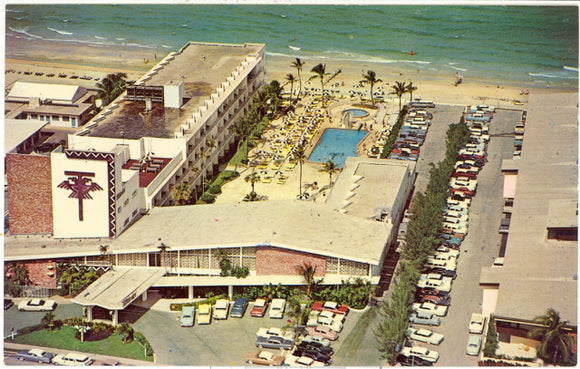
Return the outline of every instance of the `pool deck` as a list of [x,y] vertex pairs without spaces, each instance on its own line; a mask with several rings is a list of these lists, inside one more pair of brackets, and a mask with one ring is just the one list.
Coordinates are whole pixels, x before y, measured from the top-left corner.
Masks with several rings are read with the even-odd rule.
[[[366,123],[369,133],[359,142],[357,149],[359,157],[369,157],[367,153],[369,148],[374,144],[383,130],[393,125],[398,113],[398,102],[393,99],[379,104],[376,110],[365,108],[371,114],[362,118],[355,118],[355,122]],[[295,199],[299,192],[300,171],[298,164],[291,170],[282,170],[287,177],[285,184],[278,184],[275,179],[268,183],[259,182],[255,184],[255,190],[259,195],[264,196],[269,200],[284,200]],[[325,201],[328,191],[327,187],[330,179],[328,173],[322,171],[324,163],[305,161],[302,165],[302,191],[306,191],[315,197],[317,201]],[[353,108],[353,102],[348,99],[335,99],[328,104],[321,124],[313,136],[305,146],[305,157],[308,158],[321,137],[326,128],[342,128],[342,115],[345,109]],[[240,202],[251,189],[250,184],[245,181],[245,177],[255,170],[260,176],[271,175],[270,169],[260,170],[239,164],[237,170],[241,173],[239,177],[223,186],[222,193],[216,199],[216,203],[225,203]],[[296,110],[296,115],[303,114],[311,98],[307,96],[303,98]],[[283,117],[271,122],[268,130],[280,129],[284,125]],[[257,150],[263,150],[269,143],[262,143],[249,152],[250,158]],[[332,178],[334,183],[339,173],[335,173]],[[234,166],[229,165],[227,169],[233,170]],[[270,131],[266,136],[272,139]]]

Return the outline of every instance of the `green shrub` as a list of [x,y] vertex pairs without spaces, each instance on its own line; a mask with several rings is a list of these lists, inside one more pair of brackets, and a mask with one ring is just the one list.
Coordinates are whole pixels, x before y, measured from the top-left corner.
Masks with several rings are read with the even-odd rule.
[[145,352],[145,356],[152,356],[154,352],[152,347],[148,341],[143,334],[139,332],[135,332],[134,337],[135,341],[141,346],[144,348]]
[[73,327],[76,326],[83,324],[86,322],[84,318],[80,317],[70,317],[62,320],[63,324],[67,326]]
[[384,159],[384,158],[388,158],[392,150],[393,146],[399,135],[400,130],[404,123],[404,119],[407,113],[407,107],[405,104],[402,108],[400,112],[396,123],[392,128],[383,148],[383,150],[380,157]]
[[208,204],[215,202],[216,196],[213,194],[205,192],[201,197],[200,200]]
[[246,278],[249,274],[250,272],[248,267],[235,267],[231,269],[231,275],[239,279],[240,278]]
[[39,331],[45,328],[41,325],[43,324],[36,324],[38,325],[27,326],[29,327],[24,327],[16,331],[18,335],[22,335],[38,331]]
[[483,351],[484,356],[493,358],[496,357],[496,351],[499,346],[497,334],[495,324],[495,320],[493,314],[490,317],[488,325],[488,330],[486,336],[486,340]]
[[178,303],[174,303],[170,304],[170,310],[173,311],[181,311],[183,306],[193,306],[197,309],[200,304],[209,304],[213,305],[218,300],[223,298],[227,298],[227,296],[222,294],[221,294],[206,299],[201,301],[195,302]]
[[209,189],[210,194],[219,194],[223,191],[221,191],[221,186],[219,185],[211,185]]

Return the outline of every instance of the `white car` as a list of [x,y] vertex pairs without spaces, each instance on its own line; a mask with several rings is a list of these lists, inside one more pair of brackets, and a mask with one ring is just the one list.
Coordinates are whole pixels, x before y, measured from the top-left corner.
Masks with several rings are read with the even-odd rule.
[[71,366],[86,366],[90,365],[95,361],[87,355],[79,353],[68,353],[66,354],[58,354],[53,358],[52,363],[56,365]]
[[456,269],[456,261],[454,260],[438,260],[431,258],[427,260],[427,261],[424,265],[425,267],[430,268],[443,268],[451,271],[455,271]]
[[421,274],[418,282],[416,287],[423,288],[433,288],[445,292],[449,292],[451,289],[452,277],[444,277],[438,274],[430,274]]
[[407,335],[410,339],[418,341],[435,345],[439,345],[443,341],[444,337],[442,334],[436,333],[428,329],[421,328],[417,329],[413,328],[407,328]]
[[438,352],[430,350],[424,347],[420,346],[414,346],[412,347],[405,347],[400,351],[400,355],[408,357],[414,356],[433,363],[437,361],[439,356]]
[[479,354],[481,347],[481,336],[473,335],[469,335],[467,344],[466,349],[466,354],[475,356]]
[[286,303],[286,299],[276,298],[272,300],[270,309],[269,314],[269,318],[282,319],[283,317]]
[[56,306],[56,302],[52,300],[46,300],[38,298],[35,298],[22,301],[18,304],[18,311],[50,311],[54,310]]
[[457,254],[444,252],[436,252],[430,257],[433,259],[437,260],[452,261],[456,261],[457,257]]
[[213,318],[217,320],[222,320],[227,319],[229,311],[229,300],[225,299],[219,299],[213,307]]
[[309,316],[309,319],[307,323],[308,326],[314,326],[321,325],[326,326],[336,332],[341,332],[343,325],[344,315],[335,314],[331,312],[327,311],[316,311],[312,310]]
[[482,334],[484,329],[486,318],[483,314],[473,313],[469,324],[469,333]]
[[439,253],[444,253],[442,254],[448,253],[453,256],[454,256],[456,260],[458,258],[460,253],[459,250],[452,249],[448,247],[441,245],[435,250]]
[[314,335],[315,336],[309,335],[303,338],[302,337],[302,342],[307,342],[318,343],[322,345],[323,347],[327,347],[330,346],[330,340],[326,338],[320,336]]
[[447,312],[448,306],[438,305],[435,304],[430,302],[424,302],[422,303],[414,303],[412,304],[412,308],[414,311],[437,315],[438,316],[445,316]]
[[285,339],[294,340],[295,336],[294,332],[288,331],[284,331],[280,328],[276,327],[271,327],[269,328],[259,328],[256,334],[257,337],[261,337],[268,338],[272,336],[277,336],[281,337]]

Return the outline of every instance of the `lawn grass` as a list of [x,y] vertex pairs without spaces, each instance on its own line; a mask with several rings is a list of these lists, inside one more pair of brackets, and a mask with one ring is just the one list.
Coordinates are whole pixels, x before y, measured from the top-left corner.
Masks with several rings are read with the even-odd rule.
[[364,312],[335,354],[335,364],[340,366],[347,365],[358,366],[379,365],[380,363],[378,358],[380,354],[375,344],[375,340],[371,325],[377,318],[377,308],[371,307]]
[[113,334],[109,337],[103,340],[90,342],[81,342],[75,338],[76,329],[72,327],[63,326],[58,329],[53,331],[45,329],[22,335],[17,335],[14,340],[9,342],[56,348],[89,353],[101,354],[147,361],[153,361],[153,356],[147,357],[144,354],[144,348],[134,341],[125,345],[118,334]]

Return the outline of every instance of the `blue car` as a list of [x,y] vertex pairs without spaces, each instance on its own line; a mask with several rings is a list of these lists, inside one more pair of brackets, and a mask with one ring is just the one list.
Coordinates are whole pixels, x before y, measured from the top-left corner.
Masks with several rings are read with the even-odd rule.
[[55,354],[46,352],[40,349],[32,349],[30,350],[23,350],[16,354],[16,359],[23,361],[32,361],[40,363],[51,363],[53,358],[54,358]]
[[248,304],[248,299],[244,298],[237,298],[235,301],[231,310],[230,316],[233,317],[242,318],[247,308]]
[[291,350],[294,345],[294,341],[289,339],[285,339],[284,337],[276,336],[271,336],[267,338],[262,336],[258,336],[255,345],[260,348],[265,348],[278,349]]
[[410,323],[419,324],[434,326],[439,326],[441,321],[442,320],[438,317],[434,315],[429,313],[421,312],[413,311],[415,312],[412,312],[409,318]]

